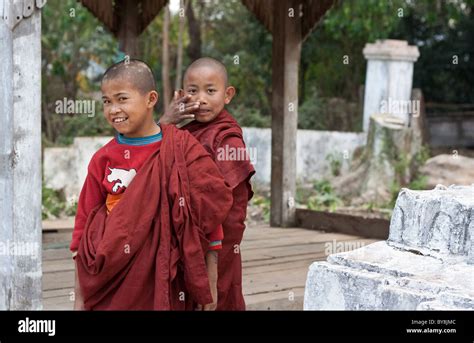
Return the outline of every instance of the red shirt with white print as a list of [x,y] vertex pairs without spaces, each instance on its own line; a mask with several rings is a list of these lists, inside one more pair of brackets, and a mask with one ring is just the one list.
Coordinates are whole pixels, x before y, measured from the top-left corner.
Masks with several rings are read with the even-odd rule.
[[[124,192],[149,156],[161,146],[161,133],[145,137],[129,138],[119,134],[94,154],[89,164],[87,176],[80,194],[70,248],[73,252],[77,251],[88,217],[92,209],[101,204],[106,203],[107,195],[118,195]],[[220,226],[207,237],[210,241],[209,250],[218,250],[222,248],[223,230],[222,225],[218,225]]]

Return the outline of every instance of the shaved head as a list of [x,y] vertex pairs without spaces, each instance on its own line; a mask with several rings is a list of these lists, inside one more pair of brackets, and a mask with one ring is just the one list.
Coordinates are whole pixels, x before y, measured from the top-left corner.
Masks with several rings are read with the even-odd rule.
[[113,65],[106,70],[102,79],[102,84],[108,81],[120,79],[131,83],[141,94],[145,94],[151,91],[156,91],[156,85],[152,70],[145,62],[137,59],[131,59],[129,60],[123,60]]
[[221,62],[215,59],[208,57],[204,57],[198,59],[191,64],[186,70],[183,80],[186,80],[187,74],[192,70],[203,67],[210,68],[211,68],[220,74],[224,79],[224,83],[227,88],[228,84],[228,77],[227,70],[224,64]]

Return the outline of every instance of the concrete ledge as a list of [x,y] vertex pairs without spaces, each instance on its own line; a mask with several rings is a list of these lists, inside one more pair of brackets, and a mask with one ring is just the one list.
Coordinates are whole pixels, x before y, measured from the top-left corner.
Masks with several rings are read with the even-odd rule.
[[456,259],[441,260],[434,257],[419,255],[406,251],[399,250],[390,246],[385,242],[378,242],[350,252],[330,255],[327,262],[316,262],[311,265],[308,274],[305,291],[304,310],[415,310],[428,309],[439,310],[474,309],[474,274],[471,266]]
[[326,262],[316,262],[311,265],[307,277],[304,300],[304,309],[309,310],[474,310],[474,268],[473,264],[474,208],[474,186],[456,186],[446,187],[440,185],[429,191],[414,191],[402,189],[397,200],[391,222],[389,240],[376,243],[348,252],[329,255]]

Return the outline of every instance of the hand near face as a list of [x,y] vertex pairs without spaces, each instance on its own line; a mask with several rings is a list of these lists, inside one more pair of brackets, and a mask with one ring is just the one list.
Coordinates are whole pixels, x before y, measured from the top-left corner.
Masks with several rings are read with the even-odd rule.
[[170,104],[167,111],[163,115],[160,119],[160,123],[167,124],[178,124],[185,120],[191,120],[195,119],[195,114],[193,113],[199,109],[199,102],[190,102],[191,95],[185,95],[183,91],[181,90],[178,92],[175,91],[173,99]]

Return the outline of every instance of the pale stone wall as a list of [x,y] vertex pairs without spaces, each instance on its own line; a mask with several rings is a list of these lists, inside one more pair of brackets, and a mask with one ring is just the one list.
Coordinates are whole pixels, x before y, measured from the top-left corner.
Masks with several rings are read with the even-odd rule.
[[[366,133],[354,133],[306,130],[298,130],[297,139],[297,173],[298,181],[303,182],[319,179],[331,176],[330,162],[327,158],[330,153],[341,160],[341,173],[347,172],[355,149],[365,144]],[[43,168],[45,184],[49,188],[65,190],[66,196],[70,199],[77,197],[87,174],[87,166],[94,152],[109,141],[113,137],[76,137],[71,147],[61,148],[45,148],[44,153],[44,159]],[[249,150],[250,157],[256,159],[253,161],[257,174],[253,177],[253,182],[269,186],[271,170],[271,130],[259,128],[243,128],[245,142]]]

